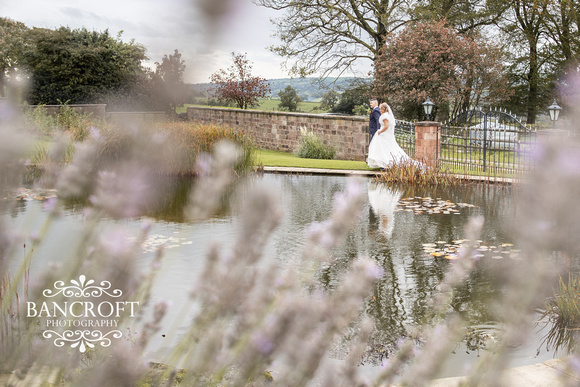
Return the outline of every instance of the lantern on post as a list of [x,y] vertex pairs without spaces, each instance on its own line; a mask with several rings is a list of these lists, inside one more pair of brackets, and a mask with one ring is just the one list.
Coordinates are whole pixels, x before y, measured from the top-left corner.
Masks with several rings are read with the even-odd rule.
[[436,105],[431,101],[430,100],[428,96],[426,100],[426,101],[422,103],[423,109],[427,120],[429,120],[433,110],[433,107]]
[[548,107],[550,118],[553,123],[553,128],[555,128],[555,124],[559,117],[560,111],[563,109],[556,103],[556,99],[555,98],[552,104],[552,105]]

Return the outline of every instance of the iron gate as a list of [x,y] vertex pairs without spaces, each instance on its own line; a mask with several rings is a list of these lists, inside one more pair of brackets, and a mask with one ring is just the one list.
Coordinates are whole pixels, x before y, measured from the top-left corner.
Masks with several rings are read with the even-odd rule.
[[440,130],[439,166],[444,170],[448,170],[455,173],[479,173],[484,172],[498,176],[507,176],[528,170],[533,167],[532,151],[537,141],[537,134],[535,130],[527,127],[516,116],[501,110],[491,110],[485,113],[480,109],[473,109],[464,112],[443,125]]

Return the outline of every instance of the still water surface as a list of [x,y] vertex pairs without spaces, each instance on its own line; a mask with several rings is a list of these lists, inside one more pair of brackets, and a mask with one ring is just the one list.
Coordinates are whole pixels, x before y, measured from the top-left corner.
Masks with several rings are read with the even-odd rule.
[[[399,339],[406,336],[410,328],[425,321],[428,301],[451,264],[452,253],[435,256],[444,246],[451,250],[455,242],[465,238],[465,225],[471,216],[482,215],[485,219],[481,240],[484,252],[484,264],[472,273],[465,286],[458,290],[451,307],[478,331],[483,332],[497,325],[497,320],[487,302],[497,298],[501,289],[495,282],[493,272],[485,267],[517,258],[517,246],[512,246],[513,236],[510,230],[515,208],[512,188],[480,185],[445,190],[395,189],[376,184],[371,180],[364,180],[363,187],[368,199],[342,247],[333,251],[334,261],[319,270],[316,276],[325,289],[333,289],[342,274],[358,256],[370,256],[384,269],[385,275],[376,285],[365,306],[366,312],[374,317],[376,329],[363,363],[365,372],[374,374]],[[235,238],[239,225],[236,208],[233,204],[228,210],[206,222],[195,224],[183,222],[179,215],[169,213],[156,217],[142,252],[141,263],[143,271],[150,265],[156,245],[165,244],[165,255],[153,291],[153,299],[167,301],[170,306],[164,327],[165,339],[160,335],[153,340],[149,356],[155,360],[162,360],[165,353],[184,331],[187,321],[180,306],[188,303],[188,294],[195,285],[203,268],[208,244],[216,240],[227,248]],[[265,259],[274,260],[283,266],[299,257],[304,244],[304,236],[309,224],[327,219],[331,213],[334,194],[345,190],[347,177],[267,175],[252,177],[252,184],[273,192],[285,214],[282,223],[266,248]],[[44,244],[36,253],[32,269],[32,278],[51,263],[60,261],[72,252],[81,234],[82,212],[71,207],[51,228]],[[40,201],[26,201],[2,216],[16,229],[32,234],[38,229],[46,215]],[[476,359],[484,350],[466,340],[458,345],[439,376],[452,376],[464,374],[469,363]],[[552,354],[540,347],[541,335],[537,334],[527,343],[520,343],[514,348],[511,366],[537,363],[551,358]],[[103,221],[102,228],[127,227],[136,231],[140,229],[143,220],[123,221]],[[429,214],[426,203],[441,209]],[[341,353],[332,355],[341,359]],[[425,246],[434,246],[426,251]]]

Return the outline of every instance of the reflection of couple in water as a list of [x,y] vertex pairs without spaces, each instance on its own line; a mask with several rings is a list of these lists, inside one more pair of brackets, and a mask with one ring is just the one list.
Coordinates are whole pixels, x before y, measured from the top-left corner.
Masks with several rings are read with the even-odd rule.
[[388,187],[382,184],[378,184],[372,181],[369,181],[368,186],[368,196],[370,205],[374,213],[379,217],[380,223],[380,230],[384,233],[387,238],[391,238],[394,227],[394,213],[403,192]]

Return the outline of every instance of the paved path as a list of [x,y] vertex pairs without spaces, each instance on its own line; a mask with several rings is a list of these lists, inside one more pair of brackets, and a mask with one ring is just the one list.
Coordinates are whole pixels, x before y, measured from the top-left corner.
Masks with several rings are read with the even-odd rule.
[[[580,385],[580,375],[575,375],[566,370],[567,358],[555,359],[532,365],[511,368],[505,371],[501,380],[503,386],[514,387],[545,387],[576,386]],[[460,387],[466,378],[460,377],[452,377],[448,378],[438,379],[431,382],[427,387]]]
[[[332,169],[314,168],[292,167],[279,167],[265,166],[263,168],[264,172],[273,173],[296,174],[319,175],[357,176],[372,177],[380,176],[381,172],[380,170],[354,170]],[[487,177],[466,175],[455,175],[456,177],[467,181],[489,183],[494,183],[511,184],[518,180],[515,179],[496,177],[491,178]]]

